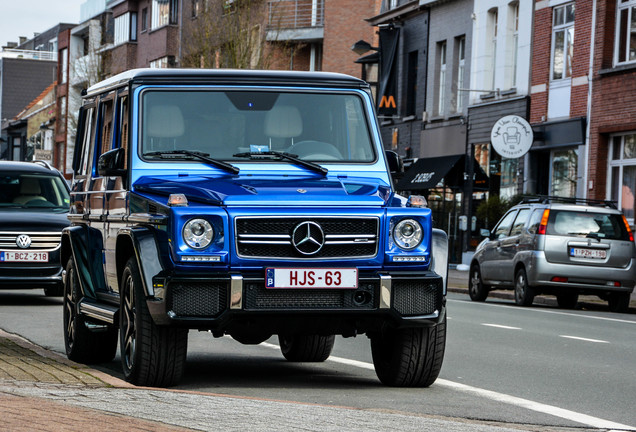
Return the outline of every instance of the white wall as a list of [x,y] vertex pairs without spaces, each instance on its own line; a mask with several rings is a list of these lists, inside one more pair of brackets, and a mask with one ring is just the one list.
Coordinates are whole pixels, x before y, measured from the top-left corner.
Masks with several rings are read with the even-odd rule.
[[[499,89],[503,91],[510,89],[512,80],[512,61],[513,41],[512,36],[513,11],[510,0],[475,0],[474,4],[471,70],[471,90],[494,90]],[[516,83],[516,95],[529,95],[531,46],[533,15],[533,0],[519,0],[519,20]],[[491,43],[488,33],[488,12],[493,8],[498,8],[498,24],[494,87],[492,87],[492,59],[489,52]],[[479,96],[485,94],[482,92],[470,92],[470,104],[475,104],[483,102]]]

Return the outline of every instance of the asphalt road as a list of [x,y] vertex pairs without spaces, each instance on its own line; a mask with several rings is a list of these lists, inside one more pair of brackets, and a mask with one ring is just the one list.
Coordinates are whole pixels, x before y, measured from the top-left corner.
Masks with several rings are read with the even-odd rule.
[[[484,303],[473,303],[464,295],[450,293],[447,350],[440,379],[429,389],[396,389],[381,386],[373,371],[368,339],[364,336],[348,339],[338,338],[331,358],[323,364],[294,364],[286,362],[278,350],[276,337],[259,346],[244,346],[227,337],[216,339],[206,332],[190,331],[187,372],[179,389],[213,393],[379,410],[531,425],[541,428],[545,426],[615,429],[636,428],[636,346],[634,342],[636,316],[604,312],[568,311],[547,307],[518,308],[507,302],[494,299]],[[37,344],[63,353],[61,299],[45,298],[39,291],[0,291],[0,329],[19,334]],[[117,359],[101,368],[115,376],[122,377]]]

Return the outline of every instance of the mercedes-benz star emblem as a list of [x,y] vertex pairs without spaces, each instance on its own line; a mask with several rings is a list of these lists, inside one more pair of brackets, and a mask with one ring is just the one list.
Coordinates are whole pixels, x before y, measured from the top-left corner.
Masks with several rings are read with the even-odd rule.
[[292,244],[298,252],[304,255],[312,255],[320,251],[324,244],[325,236],[321,226],[317,223],[309,221],[305,221],[297,225],[294,230],[292,236]]
[[26,234],[22,234],[17,237],[16,242],[17,246],[21,248],[28,248],[30,247],[32,242],[31,238],[27,235]]

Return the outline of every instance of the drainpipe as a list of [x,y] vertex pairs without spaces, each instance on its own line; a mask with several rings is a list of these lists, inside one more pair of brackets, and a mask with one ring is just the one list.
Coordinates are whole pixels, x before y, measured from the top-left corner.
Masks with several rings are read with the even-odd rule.
[[592,96],[594,63],[595,39],[596,19],[597,13],[596,8],[597,0],[593,0],[592,9],[593,13],[591,27],[590,53],[588,77],[588,90],[586,120],[585,147],[585,163],[583,177],[584,182],[583,193],[583,198],[588,198],[588,190],[590,189],[588,181],[589,172],[590,142],[590,127],[592,112]]

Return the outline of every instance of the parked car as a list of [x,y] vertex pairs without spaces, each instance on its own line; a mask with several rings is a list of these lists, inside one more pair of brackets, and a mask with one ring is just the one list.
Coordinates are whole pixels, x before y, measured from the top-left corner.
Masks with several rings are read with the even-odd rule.
[[60,241],[62,229],[70,224],[67,218],[70,200],[68,184],[59,171],[42,162],[16,162],[0,161],[0,289],[44,288],[45,294],[51,296],[62,296],[62,268],[60,262]]
[[369,85],[363,81],[341,74],[258,71],[151,69],[128,71],[87,89],[80,113],[69,218],[73,224],[63,232],[62,259],[66,266],[64,324],[66,352],[70,359],[87,363],[111,361],[115,355],[118,331],[125,379],[137,385],[168,386],[177,383],[185,366],[188,329],[209,330],[216,338],[227,334],[243,344],[258,344],[277,334],[284,357],[291,361],[324,361],[330,356],[335,336],[369,335],[377,375],[384,384],[398,386],[428,386],[436,380],[442,364],[446,335],[447,240],[445,233],[432,229],[431,211],[422,197],[404,198],[394,193],[389,166],[400,166],[395,153],[384,153]]
[[592,294],[608,301],[611,311],[627,311],[636,278],[636,252],[633,234],[624,216],[611,202],[550,197],[542,197],[535,199],[526,199],[513,207],[503,216],[494,229],[478,246],[470,266],[469,293],[473,301],[484,301],[492,289],[514,289],[516,304],[526,306],[531,305],[535,296],[539,294],[556,295],[559,306],[565,308],[575,308],[580,294]]

